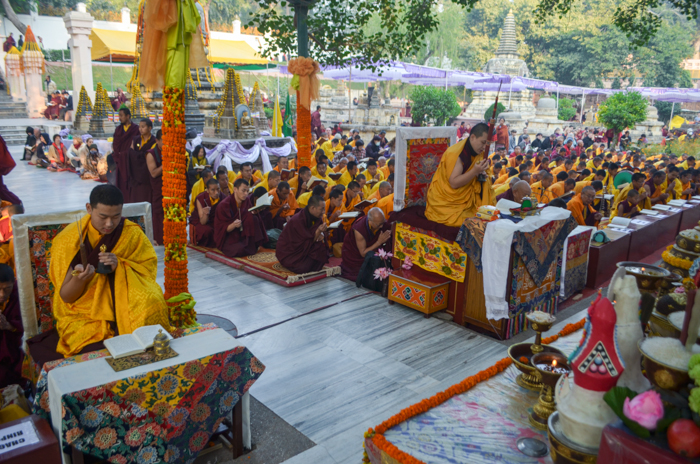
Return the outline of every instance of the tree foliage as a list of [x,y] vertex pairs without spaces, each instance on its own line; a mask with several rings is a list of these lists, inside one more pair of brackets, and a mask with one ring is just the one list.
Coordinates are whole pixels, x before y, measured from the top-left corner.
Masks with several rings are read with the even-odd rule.
[[461,108],[457,102],[454,92],[437,87],[427,86],[416,86],[412,88],[409,97],[412,102],[412,113],[414,121],[421,125],[427,125],[427,123],[432,121],[437,125],[443,125],[450,118],[458,116],[461,112]]
[[558,119],[564,121],[570,121],[576,114],[576,110],[574,107],[574,101],[570,99],[566,98],[560,98],[558,105]]
[[571,9],[566,15],[549,17],[543,22],[534,14],[541,0],[520,0],[511,4],[509,0],[490,0],[478,2],[465,16],[466,43],[463,56],[466,69],[481,70],[497,49],[499,42],[499,35],[508,11],[512,9],[516,22],[516,32],[520,56],[527,64],[532,75],[543,79],[554,80],[567,85],[603,87],[603,79],[616,76],[632,85],[642,85],[634,79],[650,75],[664,75],[667,81],[679,82],[682,60],[692,55],[692,40],[697,34],[696,22],[678,16],[677,11],[665,6],[656,10],[665,20],[655,36],[643,47],[631,49],[633,42],[613,24],[610,15],[603,14],[619,5],[622,0],[579,0],[571,3]]
[[[419,52],[423,44],[426,33],[435,31],[438,26],[436,0],[405,0],[398,2],[391,0],[361,0],[350,2],[339,0],[317,0],[309,10],[307,22],[309,41],[309,53],[312,58],[325,65],[343,66],[353,62],[362,68],[371,67],[373,63],[409,56]],[[296,15],[285,14],[284,9],[291,6],[291,10],[295,11],[294,5],[286,0],[257,0],[259,7],[253,14],[248,25],[257,28],[260,33],[272,35],[261,51],[262,55],[269,58],[282,54],[297,55]],[[379,26],[373,33],[367,29],[374,16]]]
[[[633,129],[637,124],[646,120],[646,110],[648,102],[639,92],[618,92],[609,97],[606,101],[601,104],[598,111],[598,119],[605,127],[614,131],[615,135],[628,128]],[[617,140],[614,136],[612,140]]]
[[[489,121],[493,116],[494,103],[489,106],[486,110],[484,114],[484,119],[485,121]],[[499,115],[506,110],[505,106],[501,103],[499,101],[496,111],[496,117],[497,119]]]

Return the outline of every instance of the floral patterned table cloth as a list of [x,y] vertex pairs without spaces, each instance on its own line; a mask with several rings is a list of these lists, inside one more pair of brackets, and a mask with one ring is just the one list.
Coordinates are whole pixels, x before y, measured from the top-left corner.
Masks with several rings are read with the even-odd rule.
[[[77,365],[55,370],[48,382],[52,391],[50,402],[53,408],[60,406],[61,412],[51,414],[51,421],[55,431],[59,432],[65,451],[68,444],[92,456],[114,463],[152,464],[157,462],[176,463],[191,463],[206,445],[212,435],[238,402],[264,371],[265,367],[247,348],[236,345],[232,338],[230,348],[200,356],[201,352],[188,357],[184,350],[178,357],[155,364],[161,368],[148,371],[138,368],[108,375],[100,375],[100,379],[107,379],[105,383],[74,391],[64,385],[74,381],[65,379],[73,376],[69,371]],[[38,402],[41,410],[46,411],[49,401],[42,396]],[[68,393],[54,394],[61,382]],[[222,337],[223,330],[206,337]],[[103,362],[94,366],[105,369]]]

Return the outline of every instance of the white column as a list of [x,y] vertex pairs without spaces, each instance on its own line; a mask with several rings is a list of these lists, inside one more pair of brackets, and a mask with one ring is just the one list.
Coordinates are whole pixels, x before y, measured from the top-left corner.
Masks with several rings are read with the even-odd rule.
[[240,36],[241,34],[241,21],[236,16],[236,18],[233,22],[233,35],[236,36]]
[[121,22],[123,26],[129,26],[130,24],[130,9],[125,6],[121,10]]
[[77,11],[69,11],[63,18],[67,30],[70,36],[68,43],[71,53],[71,61],[74,105],[77,105],[81,87],[84,86],[93,103],[95,100],[95,94],[93,80],[91,57],[91,49],[92,43],[89,37],[91,33],[93,24],[93,18],[90,14],[86,12],[85,4],[77,3]]

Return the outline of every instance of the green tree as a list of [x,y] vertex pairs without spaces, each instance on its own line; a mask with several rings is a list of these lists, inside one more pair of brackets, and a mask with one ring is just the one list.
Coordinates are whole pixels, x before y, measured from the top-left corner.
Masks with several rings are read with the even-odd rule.
[[411,91],[409,97],[412,102],[412,113],[414,121],[421,125],[427,125],[428,121],[433,121],[437,125],[443,125],[450,118],[458,116],[461,112],[461,108],[457,102],[454,92],[437,87],[429,86],[414,86]]
[[[410,56],[419,52],[424,43],[426,34],[435,31],[439,26],[437,0],[406,0],[399,2],[392,0],[363,0],[352,2],[351,7],[345,0],[321,0],[316,2],[305,0],[294,0],[311,6],[307,20],[310,56],[323,65],[345,66],[351,62],[362,68],[376,68],[375,63]],[[270,35],[260,52],[263,57],[272,58],[280,54],[297,55],[296,15],[288,14],[287,10],[295,11],[294,4],[286,0],[256,0],[259,8],[254,11],[247,26],[256,27],[261,34]],[[373,32],[367,32],[373,17],[380,26]]]
[[613,130],[613,136],[612,140],[617,141],[617,134],[628,128],[633,129],[637,123],[643,122],[646,118],[647,100],[638,92],[618,92],[609,97],[606,101],[601,104],[598,111],[598,120],[607,128]]
[[613,80],[611,87],[613,89],[621,89],[622,87],[621,83],[620,78],[616,76]]
[[[494,104],[496,103],[492,103],[486,110],[484,114],[484,120],[488,121],[492,118],[493,114]],[[496,117],[497,119],[499,115],[506,110],[505,106],[501,103],[499,101],[496,111]]]
[[566,98],[560,98],[558,106],[558,119],[564,121],[570,121],[576,114],[576,110],[574,107],[574,101],[570,99]]

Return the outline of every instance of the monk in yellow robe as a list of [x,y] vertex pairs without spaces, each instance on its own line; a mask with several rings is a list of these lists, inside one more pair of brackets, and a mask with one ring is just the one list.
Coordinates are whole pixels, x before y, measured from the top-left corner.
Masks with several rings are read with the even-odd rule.
[[566,193],[565,188],[565,181],[569,178],[567,173],[560,172],[555,177],[556,181],[550,186],[549,190],[553,198],[558,198]]
[[376,183],[371,181],[374,179],[377,183],[385,180],[383,173],[379,169],[377,164],[375,160],[371,160],[367,162],[367,169],[366,169],[360,173],[366,176],[365,177],[370,184]]
[[189,211],[190,216],[196,212],[195,206],[195,201],[198,195],[202,193],[206,190],[206,183],[209,179],[213,178],[213,173],[210,169],[206,168],[201,171],[199,180],[193,184],[190,200]]
[[392,193],[393,193],[393,189],[390,183],[386,181],[381,181],[378,185],[379,188],[366,199],[370,201],[375,200],[377,201],[372,205],[368,205],[364,210],[364,214],[367,215],[372,206],[373,207],[376,206],[379,201],[380,200],[385,197]]
[[394,193],[391,193],[378,201],[375,206],[381,209],[384,213],[386,218],[388,218],[390,214],[394,211]]
[[263,187],[268,192],[275,189],[281,180],[280,172],[273,170],[268,172],[262,182],[259,183],[256,188]]
[[[291,166],[294,160],[289,160],[288,157],[279,157],[277,165],[272,169],[281,174],[285,170],[291,170],[295,168]],[[286,175],[290,175],[289,179],[281,179],[287,181],[294,176],[287,173]]]
[[556,175],[560,172],[564,172],[568,173],[573,167],[574,163],[571,159],[566,159],[564,163],[551,171],[551,173],[554,177]]
[[644,209],[651,209],[655,204],[664,204],[670,195],[661,187],[666,182],[666,173],[662,170],[654,172],[650,179],[645,182],[644,187],[647,192],[647,197],[644,203]]
[[496,201],[491,182],[487,175],[481,175],[489,168],[489,160],[484,159],[483,153],[488,143],[488,125],[484,123],[478,123],[472,130],[469,137],[448,148],[443,155],[437,170],[434,175],[427,194],[426,216],[429,220],[455,227],[461,226],[465,219],[474,216],[478,208],[483,205],[495,205]]
[[291,193],[289,185],[287,182],[280,182],[275,190],[268,193],[272,196],[272,201],[269,210],[273,218],[273,224],[275,228],[282,229],[289,218],[291,218],[299,207],[298,206],[295,196]]
[[306,208],[310,200],[313,195],[318,195],[322,197],[326,197],[326,190],[323,185],[316,185],[312,190],[305,193],[301,195],[297,200],[298,208],[301,209]]
[[[170,331],[168,311],[160,286],[156,283],[157,265],[157,256],[151,243],[138,225],[122,217],[123,196],[117,187],[105,184],[95,187],[91,193],[86,215],[78,223],[72,223],[56,236],[52,242],[49,275],[54,288],[53,308],[59,339],[57,352],[67,357],[78,353],[86,346],[119,335],[129,334],[139,327],[158,324]],[[79,243],[84,243],[87,253],[87,263],[82,265]],[[99,264],[104,265],[106,274],[95,274]],[[104,244],[106,251],[100,251]]]
[[344,172],[342,176],[338,179],[337,184],[341,184],[347,187],[350,182],[354,181],[358,173],[358,166],[356,161],[348,161],[346,172]]
[[681,173],[679,182],[680,186],[677,190],[677,198],[680,199],[689,200],[694,194],[694,190],[691,182],[692,180],[692,170],[686,170]]
[[[348,185],[346,190],[343,193],[343,201],[341,205],[341,214],[355,211],[355,207],[361,200],[361,187],[359,183],[355,181],[351,181]],[[349,231],[356,218],[349,219],[344,219],[343,226],[346,231]]]
[[543,170],[540,176],[541,180],[532,184],[531,186],[532,194],[536,199],[538,203],[547,204],[553,200],[554,198],[549,188],[553,182],[553,178],[552,174]]
[[233,183],[229,182],[227,172],[222,170],[218,170],[216,176],[216,180],[218,181],[220,188],[220,192],[221,200],[228,196],[232,194],[234,188]]
[[308,167],[304,166],[299,168],[298,175],[291,179],[288,183],[294,194],[295,198],[298,198],[301,194],[305,193],[309,190],[307,184],[312,176],[311,171]]
[[249,184],[251,188],[256,185],[262,181],[262,175],[256,171],[254,173],[252,163],[246,162],[240,165],[241,170],[237,177],[233,180],[241,179],[245,179]]
[[630,191],[637,191],[639,194],[637,204],[643,207],[647,198],[647,190],[643,187],[647,177],[641,173],[636,173],[632,175],[632,181],[625,187],[616,194],[614,200],[611,212],[611,219],[617,215],[618,208],[620,203],[625,201]]
[[574,196],[567,204],[567,209],[571,212],[573,217],[575,218],[579,225],[586,226],[593,226],[597,227],[599,221],[602,215],[595,210],[592,206],[596,196],[595,189],[590,186],[584,188],[580,194]]
[[316,167],[316,172],[315,177],[327,181],[326,190],[329,191],[336,183],[328,174],[328,160],[324,156],[322,161]]

